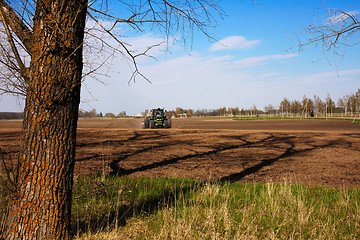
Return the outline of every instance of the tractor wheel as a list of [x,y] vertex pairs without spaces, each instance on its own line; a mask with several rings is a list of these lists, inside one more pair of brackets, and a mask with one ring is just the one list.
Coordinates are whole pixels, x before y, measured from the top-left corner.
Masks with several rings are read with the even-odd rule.
[[153,129],[155,128],[155,124],[154,120],[150,120],[150,128]]
[[165,128],[172,128],[172,120],[173,119],[169,118],[165,120]]
[[149,128],[149,118],[147,117],[144,119],[144,123],[143,128],[145,129]]

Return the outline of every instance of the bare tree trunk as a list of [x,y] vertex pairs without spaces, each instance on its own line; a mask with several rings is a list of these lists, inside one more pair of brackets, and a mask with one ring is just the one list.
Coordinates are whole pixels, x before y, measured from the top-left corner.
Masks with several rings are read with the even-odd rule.
[[33,35],[34,39],[27,91],[18,173],[16,181],[16,194],[13,199],[8,220],[9,232],[8,239],[70,239],[71,198],[75,152],[76,133],[82,69],[82,47],[86,14],[87,0],[43,0],[37,2],[34,23]]

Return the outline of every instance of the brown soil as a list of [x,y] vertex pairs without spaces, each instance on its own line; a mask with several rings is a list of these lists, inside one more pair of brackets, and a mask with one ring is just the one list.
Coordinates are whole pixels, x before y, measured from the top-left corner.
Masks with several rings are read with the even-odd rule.
[[[75,174],[86,174],[90,175],[113,174],[134,177],[142,176],[155,177],[163,177],[167,176],[186,177],[207,180],[253,182],[284,181],[298,182],[313,186],[318,185],[324,185],[332,187],[360,187],[360,125],[351,124],[351,121],[327,120],[289,120],[237,121],[229,119],[199,119],[177,119],[173,120],[174,129],[140,129],[142,119],[126,119],[104,120],[92,119],[79,121]],[[21,121],[0,121],[0,146],[9,167],[15,164],[8,159],[15,159],[19,142]]]

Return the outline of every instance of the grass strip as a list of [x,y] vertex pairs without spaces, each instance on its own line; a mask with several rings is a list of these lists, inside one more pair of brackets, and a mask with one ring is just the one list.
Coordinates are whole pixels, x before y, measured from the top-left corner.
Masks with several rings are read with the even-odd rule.
[[351,121],[353,125],[354,124],[360,124],[360,119],[346,118],[337,118],[313,117],[307,117],[309,118],[301,117],[283,117],[277,116],[271,117],[261,116],[257,117],[256,116],[252,117],[234,117],[231,119],[238,121],[248,121],[253,120],[251,121],[258,120],[300,120],[342,120]]
[[[73,200],[72,225],[75,239],[360,239],[360,189],[334,189],[326,187],[310,187],[299,184],[281,183],[261,183],[253,184],[234,182],[213,183],[180,178],[135,178],[111,176],[83,176],[75,178]],[[0,240],[5,224],[6,211],[9,201],[9,193],[4,187],[0,185]]]
[[360,239],[360,189],[333,189],[325,187],[308,187],[300,184],[278,183],[253,184],[233,183],[211,183],[179,178],[141,178],[137,179],[118,177],[81,177],[76,180],[74,196],[73,219],[76,239],[271,239]]

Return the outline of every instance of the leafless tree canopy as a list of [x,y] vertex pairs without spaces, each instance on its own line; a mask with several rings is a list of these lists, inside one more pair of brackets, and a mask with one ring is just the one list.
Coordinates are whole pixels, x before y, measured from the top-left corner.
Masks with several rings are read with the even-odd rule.
[[314,45],[317,46],[322,46],[324,55],[327,52],[331,52],[336,57],[340,57],[341,60],[347,48],[357,46],[360,42],[359,34],[360,26],[359,18],[360,10],[360,6],[354,6],[349,10],[341,9],[328,9],[328,14],[325,20],[323,19],[305,28],[301,33],[297,34],[296,45],[300,51],[307,47]]
[[[106,65],[106,61],[115,55],[119,54],[130,63],[133,73],[129,81],[135,80],[138,75],[149,81],[139,70],[137,63],[138,57],[152,57],[150,50],[160,44],[151,44],[144,50],[140,52],[133,49],[126,41],[127,36],[123,29],[140,34],[151,31],[163,36],[165,44],[171,44],[175,42],[182,42],[184,46],[191,42],[195,31],[199,31],[210,39],[213,39],[211,29],[217,25],[217,19],[225,15],[215,0],[154,0],[120,1],[94,0],[89,2],[87,14],[88,23],[91,22],[85,31],[84,54],[84,64],[86,71],[82,74],[85,76],[90,75],[94,76],[98,69]],[[19,34],[23,31],[33,31],[33,20],[37,0],[0,0],[1,9],[0,14],[1,19],[0,30],[0,94],[7,93],[25,95],[27,90],[25,82],[27,69],[31,59],[31,54],[29,50],[31,43],[31,39],[19,39]],[[5,6],[10,6],[12,16],[19,18],[20,28],[16,29],[6,18],[9,17]],[[99,56],[103,61],[94,63],[89,56]],[[106,34],[108,38],[102,38]]]

